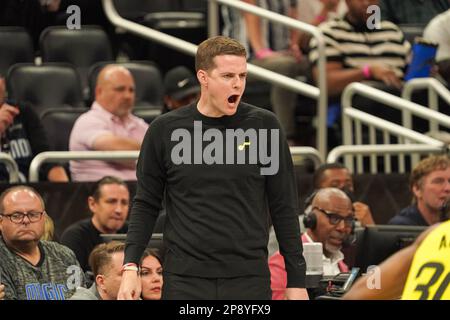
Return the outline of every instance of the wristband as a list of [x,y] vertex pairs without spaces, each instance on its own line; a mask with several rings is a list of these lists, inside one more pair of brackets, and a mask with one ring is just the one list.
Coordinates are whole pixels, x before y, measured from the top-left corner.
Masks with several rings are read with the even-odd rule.
[[134,263],[128,263],[122,266],[122,272],[127,271],[132,271],[139,272],[139,267]]
[[258,59],[263,59],[272,54],[274,52],[269,48],[265,48],[261,49],[256,52],[255,53],[255,57]]
[[362,69],[362,72],[365,79],[370,79],[372,75],[371,72],[370,66],[368,65],[364,65]]

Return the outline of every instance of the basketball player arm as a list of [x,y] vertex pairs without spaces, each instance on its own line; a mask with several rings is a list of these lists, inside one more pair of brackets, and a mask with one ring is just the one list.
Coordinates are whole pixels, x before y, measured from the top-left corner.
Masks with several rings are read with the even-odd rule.
[[[154,228],[158,215],[162,208],[162,201],[165,187],[166,177],[165,168],[163,162],[163,146],[161,129],[158,121],[154,121],[144,137],[137,167],[137,189],[130,215],[130,219],[126,242],[124,264],[129,263],[134,263],[138,265],[143,252],[147,246]],[[141,288],[140,280],[136,272],[130,271],[124,271],[118,296],[119,299],[139,299]]]
[[271,117],[269,122],[266,128],[275,128],[279,129],[279,139],[278,143],[279,149],[279,166],[278,170],[275,174],[266,176],[266,186],[269,208],[276,236],[279,243],[280,252],[284,259],[287,276],[287,288],[305,288],[306,276],[306,263],[303,254],[303,249],[301,241],[300,227],[297,214],[298,212],[298,203],[295,176],[293,170],[292,160],[284,133],[275,117]]

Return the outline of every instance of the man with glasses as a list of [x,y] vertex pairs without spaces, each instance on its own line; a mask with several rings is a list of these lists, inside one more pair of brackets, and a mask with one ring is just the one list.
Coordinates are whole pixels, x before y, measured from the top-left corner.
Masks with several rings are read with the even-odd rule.
[[[352,232],[354,221],[354,213],[352,203],[349,197],[342,190],[335,188],[324,188],[319,190],[312,196],[305,213],[305,221],[306,232],[301,236],[302,243],[321,242],[323,249],[323,276],[333,276],[343,272],[347,272],[348,268],[344,262],[344,255],[340,250],[342,246],[349,238]],[[280,253],[276,252],[269,260],[269,264],[271,275],[272,298],[275,300],[282,299],[284,290],[286,289],[286,274],[284,260]]]
[[46,215],[43,198],[32,188],[27,186],[15,186],[4,191],[0,196],[0,223],[2,236],[0,238],[0,273],[2,277],[1,281],[5,286],[5,299],[14,300],[63,300],[69,298],[78,286],[84,285],[84,276],[73,252],[66,247],[54,242],[43,241],[39,240],[44,232],[45,217]]

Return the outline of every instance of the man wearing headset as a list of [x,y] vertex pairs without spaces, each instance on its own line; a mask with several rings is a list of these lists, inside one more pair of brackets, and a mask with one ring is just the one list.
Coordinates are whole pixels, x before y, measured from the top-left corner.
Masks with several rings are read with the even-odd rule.
[[[342,190],[335,188],[323,188],[312,194],[307,201],[304,222],[306,229],[301,238],[303,243],[316,242],[322,243],[323,251],[323,276],[333,276],[343,272],[348,272],[348,268],[344,262],[344,255],[340,250],[342,246],[351,236],[354,226],[354,213],[352,203],[349,197]],[[280,253],[276,252],[269,260],[269,266],[271,274],[271,278],[272,300],[282,299],[287,282],[284,260]]]

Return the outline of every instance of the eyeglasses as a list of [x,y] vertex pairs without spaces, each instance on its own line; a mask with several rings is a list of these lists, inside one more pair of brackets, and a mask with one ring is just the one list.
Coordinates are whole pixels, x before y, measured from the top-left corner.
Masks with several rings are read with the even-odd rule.
[[9,218],[11,222],[18,224],[21,224],[26,216],[31,223],[37,222],[41,220],[42,216],[45,212],[46,211],[41,211],[43,212],[30,212],[26,213],[18,212],[14,212],[10,214],[1,214],[1,216]]
[[351,215],[347,217],[343,217],[337,213],[329,212],[323,209],[318,207],[314,207],[313,210],[316,209],[325,214],[329,220],[330,224],[334,225],[338,225],[341,221],[344,221],[344,225],[347,227],[352,227],[354,222],[354,218],[353,215]]

